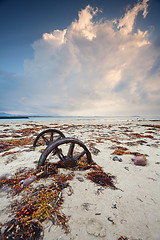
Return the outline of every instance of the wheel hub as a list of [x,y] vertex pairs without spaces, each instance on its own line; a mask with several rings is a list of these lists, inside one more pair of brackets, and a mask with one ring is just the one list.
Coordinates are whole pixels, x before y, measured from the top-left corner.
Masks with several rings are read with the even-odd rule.
[[74,160],[70,158],[66,158],[63,162],[64,167],[67,168],[72,168],[77,166],[77,161]]

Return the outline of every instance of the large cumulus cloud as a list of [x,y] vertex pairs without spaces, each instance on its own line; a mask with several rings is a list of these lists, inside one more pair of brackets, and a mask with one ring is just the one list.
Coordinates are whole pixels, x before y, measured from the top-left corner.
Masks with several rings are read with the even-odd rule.
[[24,65],[24,72],[20,74],[19,79],[21,79],[18,96],[20,100],[20,110],[28,113],[45,114],[80,115],[96,115],[143,114],[145,113],[152,114],[156,113],[160,102],[160,97],[159,93],[160,87],[159,83],[160,73],[159,61],[160,55],[157,50],[157,46],[149,41],[149,32],[134,28],[137,15],[142,12],[144,19],[147,15],[148,0],[143,0],[143,2],[138,2],[132,9],[128,9],[122,18],[108,21],[104,20],[95,21],[95,16],[99,13],[98,9],[94,9],[89,5],[78,13],[78,19],[73,21],[69,27],[63,30],[55,30],[51,33],[44,33],[42,38],[34,42],[32,46],[34,51],[34,58],[25,60]]

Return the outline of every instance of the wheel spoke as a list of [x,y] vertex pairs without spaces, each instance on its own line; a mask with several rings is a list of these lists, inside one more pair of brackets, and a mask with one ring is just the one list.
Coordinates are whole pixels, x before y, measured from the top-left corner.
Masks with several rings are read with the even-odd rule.
[[49,143],[48,139],[44,136],[42,134],[42,137],[46,144],[48,145]]
[[53,140],[53,132],[51,132],[50,138],[50,142],[54,141]]
[[75,144],[76,143],[71,143],[69,147],[68,154],[67,152],[67,157],[73,157],[73,152]]
[[61,161],[65,161],[65,157],[62,152],[62,149],[59,149],[58,147],[54,149],[56,150],[55,151]]
[[75,157],[72,159],[76,161],[80,159],[86,152],[85,150],[75,156]]

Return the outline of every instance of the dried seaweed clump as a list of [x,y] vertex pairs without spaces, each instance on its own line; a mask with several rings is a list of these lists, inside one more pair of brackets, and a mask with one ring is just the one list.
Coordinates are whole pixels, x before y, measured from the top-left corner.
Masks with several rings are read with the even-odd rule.
[[[13,212],[15,215],[13,219],[9,222],[5,224],[6,228],[3,232],[3,239],[15,240],[22,239],[26,240],[28,239],[37,240],[42,238],[43,232],[43,228],[42,223],[47,219],[51,220],[54,225],[60,225],[64,230],[67,234],[70,230],[68,223],[69,219],[63,214],[62,210],[62,206],[64,199],[62,193],[63,189],[70,186],[68,181],[73,179],[74,175],[73,172],[68,174],[58,173],[58,168],[62,166],[49,163],[45,164],[47,165],[41,167],[40,171],[38,170],[31,170],[25,173],[21,171],[12,178],[11,179],[3,178],[0,179],[0,186],[9,185],[13,189],[13,193],[19,193],[25,189],[23,199],[12,204]],[[102,168],[93,161],[92,164],[88,164],[84,156],[77,162],[77,166],[75,166],[74,170],[85,170],[90,168],[91,172],[87,173],[87,178],[103,187],[109,187],[113,189],[117,189],[114,185],[113,181],[115,177],[110,174],[104,172]],[[32,178],[37,180],[40,178],[45,178],[49,176],[53,176],[53,182],[48,186],[40,185],[37,187],[32,187],[28,185],[31,183]]]
[[43,228],[39,221],[26,221],[13,219],[13,220],[8,223],[3,235],[2,236],[4,240],[8,239],[11,240],[29,240],[27,239],[33,240],[37,240],[41,238],[43,232]]
[[87,175],[87,179],[89,179],[97,184],[102,186],[103,187],[109,187],[113,189],[117,189],[114,184],[113,178],[114,180],[115,178],[116,177],[108,173],[106,173],[102,170],[95,170],[93,171],[92,171],[88,173],[87,173],[86,177]]
[[143,155],[138,152],[132,152],[127,150],[129,149],[124,147],[118,146],[117,145],[116,150],[111,154],[114,155],[121,155],[126,154],[124,155],[128,154],[131,155],[132,154],[136,156],[141,155]]
[[36,173],[36,171],[32,169],[33,170],[26,171],[28,172],[23,173],[23,170],[20,171],[16,173],[14,177],[9,178],[5,176],[1,177],[0,180],[0,188],[4,187],[5,185],[9,185],[7,186],[11,187],[15,194],[19,193],[24,189],[23,184],[23,182],[25,179],[35,175]]
[[67,181],[72,179],[74,175],[70,174],[65,175],[63,174],[57,174],[51,185],[47,187],[42,185],[36,188],[30,188],[32,187],[26,189],[27,193],[27,197],[24,197],[22,201],[14,203],[12,206],[14,211],[16,214],[12,220],[6,224],[7,226],[3,234],[3,239],[10,239],[8,240],[17,239],[15,240],[21,239],[25,239],[25,240],[29,239],[36,240],[40,239],[43,231],[43,228],[41,223],[47,219],[51,220],[53,224],[62,226],[67,234],[70,230],[68,224],[68,218],[61,212],[63,202],[64,200],[62,194],[63,189],[69,186],[69,184]]
[[32,169],[26,172],[24,172],[24,169],[22,169],[16,173],[14,177],[9,178],[5,176],[1,177],[0,180],[0,188],[4,187],[6,185],[10,186],[15,194],[17,194],[21,192],[23,190],[32,182],[41,178],[45,178],[51,176],[53,176],[58,173],[58,168],[54,164],[48,163],[45,166],[41,167],[41,171]]

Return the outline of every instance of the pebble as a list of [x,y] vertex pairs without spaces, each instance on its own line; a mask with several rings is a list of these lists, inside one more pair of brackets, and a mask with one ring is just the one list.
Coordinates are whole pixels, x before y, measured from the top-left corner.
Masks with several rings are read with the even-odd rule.
[[144,157],[142,156],[137,156],[131,160],[133,161],[135,165],[144,166],[147,164],[147,163]]
[[23,187],[25,187],[29,185],[38,178],[36,176],[32,176],[30,177],[29,177],[21,182]]
[[84,182],[84,178],[80,177],[77,177],[75,178],[81,182]]
[[117,161],[122,162],[122,159],[116,156],[114,156],[113,159],[113,161]]

